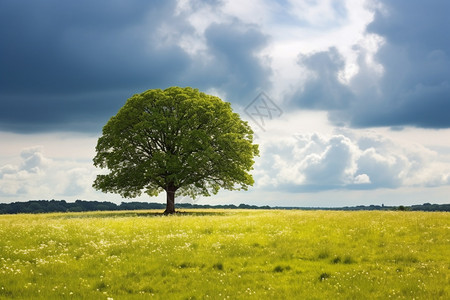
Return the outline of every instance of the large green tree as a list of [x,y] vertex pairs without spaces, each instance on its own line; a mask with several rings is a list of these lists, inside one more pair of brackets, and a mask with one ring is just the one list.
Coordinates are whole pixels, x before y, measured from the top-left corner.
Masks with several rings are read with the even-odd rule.
[[133,198],[144,192],[153,197],[165,190],[167,194],[167,203],[165,214],[175,213],[175,193],[194,198],[199,195],[209,196],[218,192],[220,188],[231,190],[248,189],[254,182],[250,172],[254,163],[254,157],[258,155],[258,146],[253,143],[253,132],[247,122],[241,120],[238,114],[233,112],[230,103],[222,101],[220,98],[203,93],[196,89],[190,88],[172,87],[164,90],[156,89],[137,94],[130,98],[115,116],[111,118],[103,128],[103,134],[98,140],[94,162],[95,166],[109,169],[109,173],[97,176],[93,187],[104,192],[117,193],[127,198]]

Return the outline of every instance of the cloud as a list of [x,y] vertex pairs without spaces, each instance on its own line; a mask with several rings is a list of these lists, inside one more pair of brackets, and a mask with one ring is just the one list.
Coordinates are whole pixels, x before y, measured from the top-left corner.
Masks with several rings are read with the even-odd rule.
[[214,86],[227,92],[227,100],[237,103],[245,103],[256,95],[257,89],[263,86],[269,87],[270,83],[268,79],[271,72],[269,68],[263,65],[258,56],[258,51],[261,51],[268,41],[268,37],[261,33],[258,27],[235,21],[231,23],[217,24],[213,24],[205,31],[209,53],[214,59],[207,64],[214,65],[214,72],[209,71],[213,77],[218,78]]
[[[311,140],[314,145],[310,146],[321,146],[319,151],[308,152],[302,159],[299,166],[299,170],[304,177],[303,183],[306,185],[317,185],[332,186],[334,185],[339,186],[348,182],[351,178],[354,169],[353,162],[353,157],[352,144],[345,136],[334,136],[328,141],[314,135]],[[318,138],[322,140],[318,144],[317,142]],[[304,151],[300,150],[300,154]]]
[[104,2],[79,1],[72,3],[51,0],[29,1],[4,1],[0,3],[0,36],[4,42],[0,50],[0,129],[15,132],[72,131],[99,132],[102,125],[134,94],[153,88],[163,88],[174,85],[192,86],[219,94],[236,105],[245,106],[263,89],[284,102],[296,107],[327,111],[335,124],[357,127],[390,126],[411,126],[434,128],[449,128],[450,122],[446,113],[450,107],[450,41],[445,38],[450,22],[445,13],[450,7],[447,0],[432,0],[425,5],[419,1],[369,1],[364,8],[359,1],[285,1],[281,3],[248,1],[245,5],[237,1],[200,1],[196,0],[146,1],[141,0]]
[[42,147],[39,146],[35,147],[27,148],[23,150],[22,151],[20,155],[23,160],[20,170],[22,170],[29,173],[38,173],[46,168],[50,162],[47,158],[45,158],[42,152]]
[[338,124],[344,124],[357,127],[396,126],[407,125],[426,128],[450,128],[450,120],[447,113],[450,109],[450,40],[446,38],[450,20],[443,11],[450,10],[450,2],[443,0],[434,0],[424,4],[420,1],[401,1],[389,2],[379,1],[379,5],[373,6],[375,19],[368,25],[365,37],[353,47],[356,63],[357,72],[347,80],[342,80],[342,75],[351,63],[341,52],[332,47],[327,50],[300,56],[299,64],[313,74],[290,100],[298,106],[329,111],[330,120]]
[[411,125],[420,127],[441,128],[449,128],[450,124],[446,111],[450,111],[450,41],[445,37],[450,26],[450,21],[443,11],[449,11],[450,3],[446,1],[433,0],[424,5],[421,1],[400,1],[384,3],[384,10],[377,10],[374,21],[368,26],[368,32],[382,36],[385,42],[374,57],[383,67],[384,71],[379,83],[381,94],[368,98],[371,103],[379,102],[375,111],[358,107],[356,113],[361,112],[353,121],[355,125],[367,126],[394,125]]
[[23,149],[20,154],[20,163],[16,165],[8,164],[0,167],[0,195],[3,197],[30,197],[26,200],[37,197],[44,199],[75,196],[82,197],[83,195],[92,194],[91,185],[93,181],[95,170],[90,163],[67,160],[55,160],[45,157],[43,146],[36,146]]
[[[2,29],[0,34],[8,41],[2,49],[2,64],[9,75],[2,78],[1,85],[3,93],[14,93],[18,90],[25,92],[63,93],[84,91],[89,92],[112,87],[116,89],[127,87],[131,84],[135,86],[165,77],[156,75],[152,69],[159,69],[172,60],[171,68],[182,67],[185,63],[182,51],[175,45],[161,45],[157,32],[163,21],[177,23],[182,22],[170,14],[174,6],[173,1],[116,1],[112,6],[99,2],[79,1],[75,3],[67,3],[51,0],[46,0],[38,4],[33,1],[27,1],[17,4],[13,2],[2,3]],[[155,47],[155,42],[159,47]]]
[[449,185],[450,164],[446,159],[430,149],[418,145],[406,146],[372,133],[347,131],[346,133],[336,133],[329,136],[323,135],[317,133],[296,135],[295,138],[280,140],[275,144],[269,142],[262,147],[262,160],[258,161],[255,173],[257,185],[264,188],[277,188],[294,192],[306,192],[338,189],[349,190],[357,190],[362,189],[369,190],[388,188],[394,189],[407,186],[421,186],[419,187]]
[[303,89],[293,96],[297,104],[305,108],[327,110],[344,109],[348,107],[351,101],[355,100],[350,88],[339,80],[339,74],[345,66],[345,61],[336,48],[331,48],[327,51],[319,52],[307,55],[299,55],[299,64],[305,67],[312,72],[306,81]]
[[0,61],[3,75],[0,81],[0,98],[2,105],[0,112],[0,126],[7,130],[22,132],[61,130],[61,123],[67,129],[76,131],[99,130],[99,118],[101,123],[117,111],[127,98],[144,87],[149,88],[168,84],[170,79],[176,81],[178,73],[189,65],[188,56],[176,45],[160,45],[155,33],[163,20],[169,22],[180,22],[169,14],[174,4],[168,1],[150,2],[145,1],[117,2],[112,5],[97,2],[81,1],[74,3],[46,0],[38,4],[34,1],[16,2],[1,2],[0,7],[0,34],[6,45],[0,49]]
[[346,21],[348,13],[345,1],[326,0],[324,1],[298,1],[292,0],[287,2],[289,2],[289,6],[287,10],[291,16],[291,17],[296,19],[306,26],[318,28],[326,28],[335,27]]
[[0,79],[0,129],[15,132],[70,131],[99,132],[103,124],[134,94],[153,88],[164,88],[174,85],[184,86],[191,85],[204,90],[216,89],[225,94],[233,101],[241,101],[260,87],[268,85],[267,75],[270,71],[258,57],[258,51],[267,43],[267,37],[254,25],[250,25],[221,13],[200,32],[191,16],[194,10],[220,11],[221,2],[185,1],[184,5],[176,1],[102,1],[93,2],[84,0],[71,3],[49,0],[44,0],[38,4],[34,1],[10,2],[0,2],[0,36],[4,42],[0,50],[0,63],[2,67]]

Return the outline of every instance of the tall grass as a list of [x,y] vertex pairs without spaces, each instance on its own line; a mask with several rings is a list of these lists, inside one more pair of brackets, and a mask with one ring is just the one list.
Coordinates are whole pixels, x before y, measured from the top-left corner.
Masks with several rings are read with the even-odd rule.
[[0,299],[144,299],[148,298],[163,299],[362,299],[372,298],[441,299],[449,298],[450,252],[450,213],[295,211],[197,210],[174,216],[162,216],[151,211],[79,213],[31,215],[0,215]]

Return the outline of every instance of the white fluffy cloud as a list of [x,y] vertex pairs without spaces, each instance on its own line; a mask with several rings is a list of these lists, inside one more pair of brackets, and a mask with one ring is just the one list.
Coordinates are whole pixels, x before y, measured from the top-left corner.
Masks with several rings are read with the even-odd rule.
[[[261,155],[256,164],[254,172],[255,186],[247,193],[236,194],[222,193],[222,198],[208,198],[201,201],[205,203],[247,203],[278,205],[336,205],[343,203],[357,205],[363,203],[355,200],[343,201],[364,190],[383,190],[402,191],[409,188],[415,188],[422,193],[426,190],[435,191],[429,187],[450,187],[450,154],[441,153],[415,143],[403,143],[372,131],[361,130],[335,129],[328,134],[322,133],[305,133],[289,135],[288,131],[300,127],[285,128],[285,135],[278,134],[278,124],[273,121],[273,130],[276,136],[271,136],[270,128],[256,141],[260,143]],[[19,201],[33,199],[65,199],[69,201],[79,199],[117,201],[126,201],[117,195],[105,194],[94,191],[91,186],[95,176],[101,171],[94,168],[90,158],[78,159],[47,154],[43,146],[23,148],[10,163],[0,165],[0,198],[4,201]],[[262,196],[269,191],[286,195],[298,192],[295,198],[266,200],[262,201]],[[340,199],[323,200],[328,191],[347,191],[340,195]],[[164,202],[164,194],[157,198],[141,197],[137,201],[157,201]],[[182,202],[191,200],[177,199]],[[280,127],[284,124],[280,118]],[[307,201],[303,195],[309,195]]]
[[299,192],[319,191],[330,189],[364,189],[395,188],[409,186],[437,186],[450,184],[450,163],[443,158],[438,153],[420,145],[403,145],[376,134],[360,133],[347,131],[330,135],[317,134],[302,134],[273,143],[266,143],[262,148],[262,158],[258,163],[255,174],[258,187],[279,188]]
[[95,170],[90,162],[84,162],[69,160],[56,160],[45,157],[43,146],[36,146],[23,149],[20,154],[20,163],[15,165],[9,164],[0,167],[0,195],[4,197],[12,196],[16,197],[34,197],[38,196],[44,199],[58,198],[69,196],[76,196],[81,197],[92,192],[91,186],[94,176]]
[[[86,139],[78,139],[77,144],[72,144],[72,147],[77,149],[79,154],[73,154],[68,149],[60,148],[68,151],[65,156],[64,153],[57,153],[53,141],[43,146],[24,147],[20,152],[10,156],[10,158],[14,163],[3,164],[0,159],[0,202],[8,202],[36,200],[63,199],[69,201],[74,201],[78,199],[108,201],[119,203],[127,200],[116,194],[106,194],[93,189],[92,185],[96,175],[104,171],[93,167],[92,156],[86,154],[92,152],[91,138]],[[155,198],[150,198],[146,195],[133,199],[133,201],[142,201],[163,202],[165,194]],[[177,199],[177,201],[188,201],[185,199]],[[54,137],[57,142],[58,137]]]

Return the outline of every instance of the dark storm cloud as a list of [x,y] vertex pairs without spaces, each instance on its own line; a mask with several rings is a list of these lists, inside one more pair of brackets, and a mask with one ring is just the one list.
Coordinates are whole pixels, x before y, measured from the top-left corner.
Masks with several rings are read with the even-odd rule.
[[[14,131],[69,130],[89,130],[92,124],[102,123],[119,108],[126,98],[144,86],[152,87],[168,83],[168,70],[177,73],[189,64],[187,56],[182,50],[175,46],[163,47],[152,47],[152,32],[164,15],[173,10],[173,3],[168,2],[126,1],[103,2],[81,1],[71,2],[46,0],[48,1],[2,1],[0,5],[0,35],[2,39],[0,54],[1,75],[0,86],[1,109],[0,114],[0,125],[2,129]],[[66,122],[72,123],[66,129],[61,127]]]
[[[215,25],[207,30],[208,50],[204,53],[191,56],[176,43],[184,35],[193,34],[193,29],[182,12],[177,14],[175,1],[145,1],[141,0],[125,1],[69,1],[45,0],[40,1],[4,1],[0,2],[0,113],[0,130],[26,132],[64,130],[85,131],[98,131],[108,118],[115,113],[131,95],[153,88],[164,88],[174,85],[190,85],[202,89],[217,87],[232,91],[254,90],[262,79],[258,77],[254,80],[250,70],[261,70],[254,56],[245,54],[261,44],[257,30],[247,30],[237,33],[233,24],[228,28],[220,29],[220,25]],[[207,64],[204,57],[213,57],[213,63]],[[227,65],[222,61],[228,59],[236,64]],[[220,5],[220,3],[212,2],[198,5]],[[232,43],[237,47],[230,47],[226,43]],[[233,72],[239,72],[235,78]],[[245,38],[250,40],[244,44]]]
[[[343,69],[342,57],[334,49],[324,52],[314,54],[301,61],[302,64],[318,74],[318,78],[309,82],[293,101],[305,107],[329,110],[331,120],[339,124],[345,123],[358,127],[385,126],[399,126],[408,125],[430,128],[450,128],[450,120],[448,116],[450,111],[450,40],[449,36],[450,20],[446,14],[450,9],[450,2],[444,0],[422,1],[404,1],[386,1],[383,12],[377,11],[373,22],[369,25],[367,30],[384,38],[384,43],[375,55],[375,61],[384,67],[381,78],[366,64],[365,58],[367,54],[362,48],[355,47],[359,52],[359,72],[348,85],[337,80],[339,71]],[[312,60],[320,62],[315,64],[308,63]]]
[[[0,33],[3,41],[1,57],[2,72],[1,89],[3,93],[30,92],[69,92],[83,90],[96,90],[113,85],[117,88],[122,86],[129,87],[130,83],[138,84],[149,79],[149,76],[143,77],[146,69],[160,67],[171,59],[182,60],[182,51],[176,48],[157,50],[151,47],[151,40],[146,39],[145,32],[150,39],[153,30],[157,29],[158,22],[172,9],[173,3],[161,1],[160,3],[143,1],[115,2],[111,5],[95,1],[81,1],[71,2],[45,0],[47,1],[7,1],[1,3],[1,26]],[[158,59],[150,59],[156,55]]]
[[385,74],[381,82],[384,103],[391,111],[379,111],[379,118],[365,118],[355,119],[355,123],[359,125],[411,125],[425,127],[450,127],[450,119],[448,115],[450,111],[450,41],[449,36],[450,20],[447,15],[450,10],[450,2],[443,0],[424,1],[390,1],[386,3],[389,14],[385,15],[377,13],[374,21],[369,26],[368,31],[382,36],[386,39],[386,43],[377,54],[376,59],[383,65]]
[[353,99],[352,93],[348,87],[339,82],[338,77],[339,71],[345,66],[345,62],[338,52],[336,48],[331,48],[329,51],[316,53],[308,56],[302,54],[299,58],[299,63],[315,73],[306,83],[304,89],[294,97],[298,99],[297,103],[304,107],[311,109],[321,109],[330,110],[346,108]]
[[258,88],[268,88],[270,69],[263,66],[257,57],[257,52],[267,45],[267,41],[268,37],[261,33],[256,27],[243,24],[237,20],[228,24],[212,24],[206,31],[205,35],[210,52],[213,57],[213,61],[209,63],[215,67],[208,66],[209,70],[207,71],[212,77],[217,79],[216,86],[228,91],[228,97],[230,101],[243,103],[244,104],[251,101],[255,96]]

